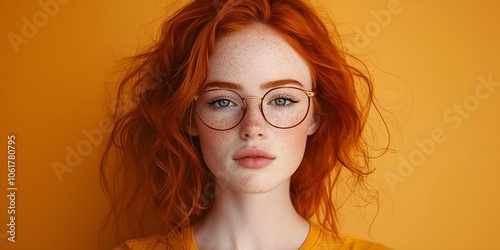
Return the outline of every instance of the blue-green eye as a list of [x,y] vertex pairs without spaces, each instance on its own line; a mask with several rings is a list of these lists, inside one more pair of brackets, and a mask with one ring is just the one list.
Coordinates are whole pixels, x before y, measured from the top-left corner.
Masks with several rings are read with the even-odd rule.
[[297,102],[299,101],[292,98],[293,97],[285,96],[281,96],[277,98],[276,98],[267,104],[270,104],[278,106],[285,107]]
[[209,102],[209,104],[217,108],[223,108],[231,106],[233,106],[237,105],[228,99],[224,98],[219,98],[221,99],[212,100],[214,101]]

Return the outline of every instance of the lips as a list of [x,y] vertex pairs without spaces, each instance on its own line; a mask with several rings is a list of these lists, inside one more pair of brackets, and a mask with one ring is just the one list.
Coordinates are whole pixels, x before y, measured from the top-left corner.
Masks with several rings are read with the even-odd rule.
[[234,155],[232,159],[237,162],[239,166],[246,168],[252,169],[256,169],[263,168],[271,164],[276,157],[269,153],[263,150],[256,148],[243,148]]

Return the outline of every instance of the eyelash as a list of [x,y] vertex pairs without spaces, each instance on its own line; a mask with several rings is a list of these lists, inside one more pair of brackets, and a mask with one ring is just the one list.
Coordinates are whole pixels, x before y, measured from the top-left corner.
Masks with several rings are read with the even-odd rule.
[[[236,102],[231,101],[230,98],[222,97],[218,97],[208,102],[209,105],[213,107],[219,109],[223,109],[232,106],[236,106],[235,103]],[[220,106],[218,103],[222,101],[226,101],[229,102],[228,106]]]
[[[275,100],[279,100],[281,99],[285,100],[285,105],[280,105],[274,104],[275,106],[284,108],[285,107],[290,107],[292,104],[297,103],[298,103],[298,100],[297,100],[292,97],[285,95],[281,95],[276,98],[275,98],[268,103],[269,104],[275,102],[277,101]],[[292,102],[289,104],[286,103],[288,101]]]
[[[278,96],[266,104],[271,105],[272,105],[276,107],[284,108],[289,107],[294,104],[299,102],[298,101],[298,100],[290,96],[286,95],[280,95]],[[232,98],[222,97],[216,97],[207,103],[211,106],[218,109],[222,109],[233,106],[237,106],[235,102],[230,99]],[[285,101],[285,104],[281,105],[276,104],[276,101],[281,99]],[[220,101],[225,101],[229,102],[227,106],[220,106],[219,102],[222,102]],[[289,102],[291,103],[286,103]]]

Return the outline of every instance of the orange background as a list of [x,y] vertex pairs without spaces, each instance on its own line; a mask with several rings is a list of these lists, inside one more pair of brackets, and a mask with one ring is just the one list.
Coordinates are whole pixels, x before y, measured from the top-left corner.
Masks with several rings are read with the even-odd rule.
[[[390,127],[394,130],[392,139],[396,150],[375,161],[377,170],[372,181],[381,192],[381,210],[371,229],[373,239],[397,249],[500,249],[500,181],[500,161],[498,157],[500,146],[500,29],[500,1],[483,1],[366,0],[334,1],[320,0],[337,25],[348,49],[365,61],[372,72],[381,106],[385,108]],[[108,206],[100,190],[98,178],[98,164],[101,145],[99,138],[108,131],[102,126],[106,84],[112,81],[111,74],[115,60],[134,53],[138,45],[145,45],[154,35],[165,9],[173,1],[157,1],[120,0],[92,1],[61,0],[57,8],[46,10],[39,3],[58,3],[53,0],[29,1],[0,0],[0,143],[5,151],[0,153],[0,194],[0,249],[98,249],[98,229]],[[16,187],[16,243],[7,242],[7,175],[6,160],[7,135],[16,134]],[[368,237],[368,228],[373,208],[343,211],[341,219],[345,233]],[[13,47],[7,35],[13,33],[22,36],[25,22],[34,18],[38,26],[25,32],[27,42]],[[63,174],[60,182],[52,167],[56,162],[69,167],[73,172]],[[490,88],[483,87],[479,78],[490,79]],[[71,150],[80,151],[80,156],[69,157]]]

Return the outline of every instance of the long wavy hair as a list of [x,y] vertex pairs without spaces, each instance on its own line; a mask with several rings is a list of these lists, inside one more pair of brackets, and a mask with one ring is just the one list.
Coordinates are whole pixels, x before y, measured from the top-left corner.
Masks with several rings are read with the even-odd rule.
[[328,231],[338,236],[336,212],[338,208],[333,196],[335,188],[344,180],[341,176],[348,174],[350,191],[363,186],[367,176],[373,171],[369,165],[370,156],[363,132],[373,100],[372,82],[364,67],[354,67],[350,56],[344,52],[335,27],[327,28],[310,4],[300,0],[194,0],[179,9],[162,24],[159,39],[140,53],[126,60],[125,71],[119,86],[113,113],[114,127],[107,142],[101,163],[101,181],[104,191],[111,199],[111,207],[105,225],[115,224],[121,240],[156,235],[181,237],[185,231],[207,213],[215,196],[214,177],[204,163],[197,138],[189,135],[188,131],[193,122],[193,99],[199,92],[206,79],[209,68],[209,58],[218,39],[226,34],[243,29],[254,23],[265,24],[281,35],[305,60],[310,68],[314,91],[318,94],[314,99],[314,114],[319,116],[320,125],[316,133],[309,136],[304,157],[298,169],[291,178],[290,195],[296,211],[305,219],[313,220]]

